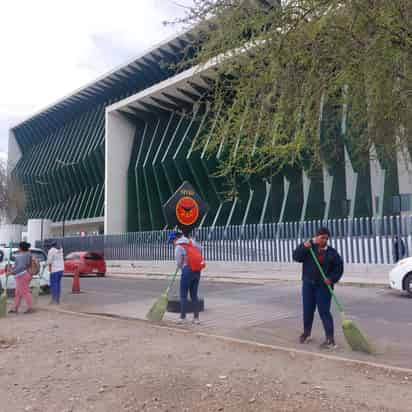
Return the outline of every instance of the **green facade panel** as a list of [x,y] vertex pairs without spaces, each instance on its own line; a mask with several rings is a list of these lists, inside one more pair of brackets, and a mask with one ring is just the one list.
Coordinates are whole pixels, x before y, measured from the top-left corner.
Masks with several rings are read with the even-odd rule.
[[103,197],[99,195],[102,191],[104,179],[104,134],[105,106],[100,106],[82,114],[77,118],[73,119],[30,148],[15,167],[15,172],[20,178],[30,194],[27,206],[27,218],[41,217],[55,221],[81,219],[99,216],[103,208]]

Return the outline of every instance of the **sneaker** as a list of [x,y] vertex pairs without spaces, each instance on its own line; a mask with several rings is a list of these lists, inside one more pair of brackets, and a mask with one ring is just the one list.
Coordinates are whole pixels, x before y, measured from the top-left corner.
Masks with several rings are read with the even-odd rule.
[[32,308],[27,309],[24,313],[25,314],[29,314],[34,313],[34,309]]
[[176,320],[176,324],[177,324],[181,325],[186,324],[187,320],[186,318],[178,318],[180,319]]
[[199,318],[194,318],[192,322],[192,323],[196,325],[200,325],[200,321]]
[[299,340],[301,344],[308,343],[311,341],[311,338],[309,334],[304,333],[300,336]]
[[335,342],[333,338],[326,338],[326,340],[320,345],[320,349],[327,350],[331,350],[336,349],[337,345],[336,346]]
[[11,309],[7,312],[10,314],[17,314],[18,313],[16,309]]

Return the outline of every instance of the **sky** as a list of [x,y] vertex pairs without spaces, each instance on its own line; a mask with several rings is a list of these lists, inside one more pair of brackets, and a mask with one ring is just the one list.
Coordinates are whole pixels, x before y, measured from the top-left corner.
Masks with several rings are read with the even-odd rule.
[[191,0],[73,0],[69,1],[43,0],[13,0],[2,3],[0,25],[0,48],[2,57],[0,67],[0,158],[7,152],[8,131],[10,127],[58,99],[68,94],[172,35],[181,28],[174,26],[164,26],[163,22],[173,20],[184,15],[186,6],[190,5]]

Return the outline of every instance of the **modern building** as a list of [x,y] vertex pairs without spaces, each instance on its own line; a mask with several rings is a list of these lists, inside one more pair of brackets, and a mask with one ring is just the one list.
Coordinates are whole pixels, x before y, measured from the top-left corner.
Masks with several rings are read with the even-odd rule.
[[[202,134],[214,133],[213,127],[204,128],[209,115],[208,107],[203,98],[212,89],[215,62],[178,72],[174,67],[189,51],[193,34],[186,32],[159,45],[49,106],[13,127],[9,136],[9,161],[12,169],[24,184],[28,199],[26,213],[16,220],[45,219],[52,222],[51,229],[54,235],[85,232],[90,233],[104,232],[108,234],[159,229],[167,226],[162,206],[184,180],[190,181],[208,203],[211,209],[202,222],[203,226],[366,216],[378,216],[411,211],[412,165],[408,151],[398,154],[398,161],[388,165],[379,159],[379,148],[373,148],[369,164],[357,166],[349,147],[343,145],[344,137],[348,135],[346,107],[331,111],[325,103],[320,123],[320,133],[341,143],[342,163],[329,162],[325,153],[323,171],[317,176],[311,176],[303,170],[290,169],[281,176],[262,176],[246,183],[237,198],[227,199],[222,195],[225,182],[214,177],[219,155],[207,156],[207,139],[200,139]],[[199,148],[198,141],[206,142]]]

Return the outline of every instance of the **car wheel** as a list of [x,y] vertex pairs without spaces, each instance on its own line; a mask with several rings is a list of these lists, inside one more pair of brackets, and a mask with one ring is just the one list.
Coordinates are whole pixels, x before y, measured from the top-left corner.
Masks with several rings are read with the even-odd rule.
[[412,296],[412,273],[411,273],[407,275],[404,280],[404,288],[411,298]]
[[[177,297],[170,297],[168,301],[167,312],[174,313],[180,313],[180,299]],[[187,313],[193,313],[194,311],[194,307],[193,303],[189,300],[188,299],[187,308]],[[198,307],[199,312],[203,312],[204,310],[204,300],[203,298],[199,298]]]

